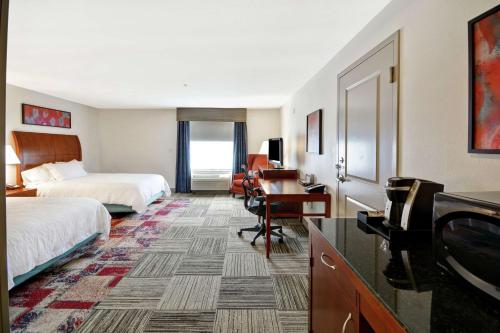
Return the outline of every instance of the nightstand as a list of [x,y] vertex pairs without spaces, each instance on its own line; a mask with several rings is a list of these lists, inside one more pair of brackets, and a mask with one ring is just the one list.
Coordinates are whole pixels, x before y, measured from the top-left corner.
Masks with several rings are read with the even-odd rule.
[[28,188],[20,187],[22,188],[12,189],[6,189],[6,197],[36,197],[37,195],[37,189],[35,188],[32,189]]

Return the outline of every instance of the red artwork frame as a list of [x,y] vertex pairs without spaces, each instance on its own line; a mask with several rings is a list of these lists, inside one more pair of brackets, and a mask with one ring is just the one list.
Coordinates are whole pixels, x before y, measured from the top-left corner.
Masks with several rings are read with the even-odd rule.
[[53,127],[57,127],[71,129],[71,112],[47,108],[34,105],[26,104],[22,104],[22,124]]
[[306,140],[306,152],[313,153],[322,154],[322,110],[320,109],[307,115],[307,124],[306,133],[307,131]]
[[500,149],[500,30],[500,4],[468,22],[469,50],[469,144],[468,149],[469,153],[500,154]]

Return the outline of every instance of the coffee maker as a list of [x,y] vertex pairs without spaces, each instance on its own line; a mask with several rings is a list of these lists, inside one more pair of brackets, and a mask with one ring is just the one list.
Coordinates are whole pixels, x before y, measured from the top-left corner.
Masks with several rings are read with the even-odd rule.
[[385,188],[387,199],[384,215],[383,225],[391,229],[404,230],[432,230],[432,218],[434,194],[444,190],[444,185],[430,181],[421,179],[405,177],[393,177],[388,179]]

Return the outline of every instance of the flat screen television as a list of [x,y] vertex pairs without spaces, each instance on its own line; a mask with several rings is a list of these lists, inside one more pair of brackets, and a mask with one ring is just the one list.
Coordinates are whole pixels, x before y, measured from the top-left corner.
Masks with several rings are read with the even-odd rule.
[[269,161],[275,165],[276,167],[280,167],[282,166],[283,158],[283,139],[281,138],[272,138],[267,142],[269,142],[268,157]]

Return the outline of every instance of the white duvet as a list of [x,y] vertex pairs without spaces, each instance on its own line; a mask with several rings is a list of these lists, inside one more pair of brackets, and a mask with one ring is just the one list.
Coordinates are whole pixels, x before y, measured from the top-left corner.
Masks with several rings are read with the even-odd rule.
[[47,198],[25,197],[6,198],[7,218],[7,249],[8,285],[9,291],[14,285],[13,278],[28,272],[37,266],[43,264],[67,251],[95,233],[101,233],[106,240],[109,236],[111,221],[111,217],[105,207],[95,199],[85,198]]
[[90,173],[86,176],[62,181],[45,183],[37,185],[37,190],[38,196],[45,197],[86,197],[93,198],[104,204],[113,204],[129,206],[137,212],[143,212],[147,207],[148,201],[153,196],[163,191],[167,195],[171,194],[169,186],[163,176],[154,174],[131,174],[109,173]]

